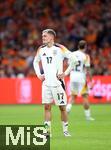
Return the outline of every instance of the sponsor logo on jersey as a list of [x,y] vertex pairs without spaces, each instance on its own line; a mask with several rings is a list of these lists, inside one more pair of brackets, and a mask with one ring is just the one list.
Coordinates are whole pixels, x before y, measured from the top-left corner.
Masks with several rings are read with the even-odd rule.
[[62,100],[60,104],[64,104],[64,100],[63,102]]
[[43,56],[46,56],[46,53],[44,53]]

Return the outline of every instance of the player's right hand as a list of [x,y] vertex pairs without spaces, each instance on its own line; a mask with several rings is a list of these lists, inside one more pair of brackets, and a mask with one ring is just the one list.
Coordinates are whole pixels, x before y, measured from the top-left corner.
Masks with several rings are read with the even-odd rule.
[[41,76],[40,74],[38,78],[42,81],[46,80],[45,79],[45,77],[43,73]]
[[88,85],[89,89],[92,90],[95,84],[94,80],[93,80],[89,82]]

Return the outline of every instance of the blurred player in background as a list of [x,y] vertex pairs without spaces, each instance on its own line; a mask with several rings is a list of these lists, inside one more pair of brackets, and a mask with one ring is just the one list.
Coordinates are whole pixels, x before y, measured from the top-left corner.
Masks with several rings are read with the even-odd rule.
[[[87,47],[87,45],[86,41],[82,40],[81,40],[78,45],[78,50],[72,53],[72,57],[69,63],[70,63],[70,64],[66,71],[60,76],[58,77],[62,78],[70,73],[70,81],[71,95],[66,108],[67,112],[70,112],[71,110],[73,101],[75,100],[78,95],[81,95],[83,99],[83,103],[85,114],[87,120],[93,120],[95,119],[91,117],[91,115],[90,108],[88,98],[88,91],[87,82],[90,81],[90,83],[92,79],[90,71],[90,59],[89,55],[86,54],[85,51]],[[79,62],[75,65],[73,65],[73,56],[75,59],[75,55],[77,57],[78,61]]]
[[[43,30],[42,37],[43,45],[38,48],[37,53],[34,60],[34,69],[38,77],[42,82],[42,103],[44,104],[45,112],[45,123],[44,121],[45,127],[46,125],[48,129],[48,133],[51,133],[51,105],[54,99],[56,105],[58,105],[60,109],[61,115],[61,119],[63,126],[63,130],[64,136],[70,136],[70,135],[68,131],[68,119],[66,109],[66,105],[67,101],[66,97],[65,88],[63,80],[59,80],[57,75],[63,73],[63,62],[64,58],[69,58],[70,52],[67,48],[62,45],[58,44],[57,44],[54,42],[56,34],[54,30],[50,29]],[[41,61],[43,69],[44,74],[41,74],[40,69],[39,62]]]

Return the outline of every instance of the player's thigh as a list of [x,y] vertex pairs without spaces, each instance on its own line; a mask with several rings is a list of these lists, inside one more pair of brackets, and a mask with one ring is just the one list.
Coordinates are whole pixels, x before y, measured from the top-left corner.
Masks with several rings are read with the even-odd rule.
[[79,84],[80,83],[71,81],[70,84],[70,88],[72,96],[73,95],[78,95],[79,93]]
[[84,96],[85,97],[87,97],[88,93],[88,87],[86,83],[81,83],[80,88],[80,94]]
[[87,94],[88,93],[88,89],[86,83],[82,82],[71,82],[71,86],[70,84],[71,88],[71,91],[72,95],[80,95]]
[[44,104],[48,104],[52,103],[53,99],[53,94],[52,96],[51,88],[47,86],[43,85],[42,86],[42,103]]
[[63,106],[61,105],[66,105],[67,103],[67,98],[66,93],[62,86],[61,85],[57,87],[52,89],[53,98],[56,105]]

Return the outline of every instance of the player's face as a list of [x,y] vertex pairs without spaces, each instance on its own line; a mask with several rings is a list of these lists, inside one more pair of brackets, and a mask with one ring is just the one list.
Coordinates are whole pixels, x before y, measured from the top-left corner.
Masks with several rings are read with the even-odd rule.
[[42,38],[43,44],[47,44],[52,42],[53,40],[53,36],[52,35],[47,33],[48,32],[44,32],[42,35]]

